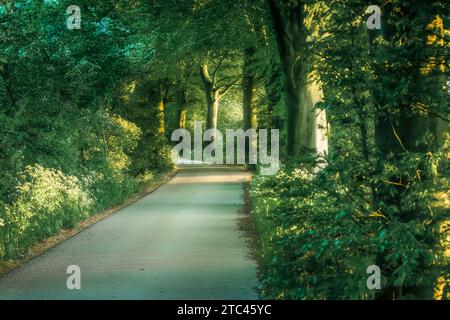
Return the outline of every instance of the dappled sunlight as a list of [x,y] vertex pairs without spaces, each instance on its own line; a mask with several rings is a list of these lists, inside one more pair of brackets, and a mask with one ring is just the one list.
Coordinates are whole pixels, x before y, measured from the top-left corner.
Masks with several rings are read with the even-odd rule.
[[450,85],[450,1],[385,0],[371,5],[362,0],[258,0],[142,0],[62,1],[0,0],[0,298],[97,299],[183,299],[402,300],[445,300],[450,292],[450,142],[449,130]]
[[229,183],[239,183],[248,182],[252,175],[248,172],[244,171],[242,167],[229,166],[205,165],[199,166],[182,166],[182,172],[168,183],[173,185],[180,184],[201,184],[210,183],[214,184]]

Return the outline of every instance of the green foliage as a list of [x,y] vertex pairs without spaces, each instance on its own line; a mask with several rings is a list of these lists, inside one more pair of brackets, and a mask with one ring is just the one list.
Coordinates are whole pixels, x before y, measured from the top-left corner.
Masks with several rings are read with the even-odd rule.
[[[421,288],[433,288],[437,282],[449,280],[448,230],[449,210],[436,196],[448,194],[448,112],[449,38],[442,26],[449,23],[450,6],[444,1],[374,1],[383,11],[382,30],[367,31],[366,1],[303,1],[298,0],[244,1],[103,1],[99,4],[81,0],[82,30],[68,31],[63,20],[69,1],[17,1],[0,3],[0,260],[19,257],[32,245],[64,228],[71,228],[91,214],[117,204],[153,180],[156,174],[172,167],[168,137],[178,126],[178,102],[188,106],[186,128],[191,130],[195,121],[205,121],[206,97],[210,95],[200,76],[200,65],[208,65],[212,87],[226,94],[219,107],[219,127],[222,131],[242,127],[242,77],[255,79],[258,127],[281,129],[281,142],[289,140],[287,124],[300,119],[288,119],[283,98],[283,81],[295,79],[305,65],[323,88],[324,100],[315,106],[326,111],[331,130],[329,136],[329,154],[320,159],[311,159],[311,154],[287,161],[275,177],[256,177],[252,185],[253,215],[260,237],[262,293],[265,298],[290,299],[330,299],[419,298]],[[366,288],[367,266],[378,264],[383,272],[383,290],[375,293]],[[303,108],[304,101],[288,98],[295,110]],[[282,69],[280,61],[290,60],[290,70]],[[277,19],[278,29],[271,24],[276,13],[284,13]],[[292,93],[305,84],[292,82]],[[164,122],[158,104],[164,105]]]
[[[284,168],[275,177],[265,177],[259,176],[253,181],[251,193],[254,205],[253,216],[260,238],[261,277],[262,281],[261,290],[263,297],[275,299],[373,299],[373,292],[367,289],[366,282],[368,276],[366,272],[367,267],[378,263],[377,258],[380,253],[386,254],[391,267],[395,269],[390,277],[383,276],[383,287],[391,283],[397,286],[434,286],[438,277],[449,278],[448,268],[449,258],[444,255],[446,235],[438,232],[438,225],[449,218],[448,212],[429,207],[436,200],[430,192],[431,185],[416,185],[413,195],[397,204],[403,209],[419,205],[427,216],[424,220],[418,219],[405,223],[397,218],[388,218],[373,210],[366,197],[370,192],[357,176],[348,175],[351,169],[331,164],[318,174],[312,174],[308,169]],[[439,182],[441,191],[448,187],[448,181],[440,177]],[[433,268],[422,270],[420,263],[423,259]],[[348,164],[354,170],[356,166]]]
[[369,235],[365,235],[363,230],[355,227],[350,212],[351,208],[343,207],[336,198],[320,186],[319,177],[315,177],[307,170],[296,169],[292,171],[284,169],[276,177],[264,178],[260,177],[254,180],[252,194],[255,200],[255,209],[253,213],[258,228],[262,236],[261,252],[263,269],[262,293],[264,297],[280,299],[351,299],[361,298],[369,293],[365,285],[365,266],[371,265],[374,259],[370,254],[372,244],[368,241]]
[[[322,1],[307,6],[307,21],[322,21],[312,25],[312,35],[315,39],[304,50],[313,50],[317,55],[314,66],[317,79],[322,83],[325,99],[317,107],[326,110],[331,127],[329,153],[320,167],[306,159],[290,159],[288,165],[275,177],[257,177],[253,185],[254,217],[261,236],[262,290],[263,297],[285,299],[431,299],[439,281],[448,283],[450,276],[447,232],[442,232],[450,217],[448,207],[439,203],[435,196],[449,193],[448,153],[448,123],[440,121],[448,116],[449,96],[442,84],[449,66],[441,64],[433,65],[440,57],[447,56],[449,39],[445,38],[446,49],[430,36],[437,31],[427,26],[440,21],[435,16],[448,14],[450,8],[438,0],[412,7],[408,1],[384,2],[382,6],[384,30],[372,32],[367,31],[365,12],[367,4],[360,1]],[[382,290],[369,291],[366,286],[366,268],[374,264],[381,267],[383,280]],[[435,297],[442,298],[442,288],[435,293]]]
[[156,174],[172,167],[168,144],[165,138],[153,130],[157,127],[156,106],[146,105],[145,115],[154,115],[137,122],[135,105],[129,105],[122,100],[120,88],[144,77],[146,69],[141,69],[150,56],[137,49],[143,40],[148,38],[142,26],[129,22],[129,17],[123,14],[129,8],[123,3],[105,2],[101,5],[82,3],[82,29],[69,31],[65,24],[67,1],[14,1],[13,11],[0,10],[0,261],[20,257],[32,245],[64,228],[72,228],[90,215],[118,204],[153,180]]
[[26,167],[20,178],[21,182],[17,187],[17,199],[10,207],[2,203],[0,214],[1,223],[0,230],[0,259],[14,257],[24,249],[64,228],[71,228],[87,217],[88,213],[92,211],[93,199],[82,183],[77,177],[67,175],[58,170],[49,169],[37,165]]

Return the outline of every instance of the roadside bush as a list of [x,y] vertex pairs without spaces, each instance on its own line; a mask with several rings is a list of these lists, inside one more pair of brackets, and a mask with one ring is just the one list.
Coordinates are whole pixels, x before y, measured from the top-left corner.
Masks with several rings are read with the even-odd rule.
[[81,221],[89,216],[93,205],[93,200],[88,192],[84,191],[82,185],[77,177],[66,175],[58,170],[45,168],[39,165],[27,166],[22,177],[22,181],[18,188],[18,197],[16,202],[11,206],[2,205],[0,215],[1,222],[0,227],[0,258],[7,257],[13,257],[38,241],[54,234],[61,229],[74,227]]
[[[17,258],[24,254],[29,247],[61,230],[75,227],[83,220],[96,213],[119,204],[153,181],[155,174],[171,168],[170,159],[167,155],[168,146],[163,143],[156,144],[149,141],[142,142],[141,128],[129,121],[100,109],[95,113],[88,113],[90,122],[84,123],[90,127],[82,127],[74,133],[77,137],[69,139],[80,143],[79,156],[66,161],[59,160],[58,170],[46,164],[30,164],[21,169],[17,165],[17,172],[12,172],[17,182],[8,186],[11,191],[7,193],[8,197],[0,197],[0,261]],[[157,163],[160,158],[159,165],[148,168],[141,174],[137,176],[131,171],[132,163],[131,157],[139,143],[145,143],[156,150],[154,154],[140,156],[150,163]],[[63,144],[67,142],[54,140],[53,144]],[[74,170],[73,163],[78,161],[78,169]]]
[[253,183],[252,194],[254,205],[253,215],[261,238],[262,286],[262,295],[267,298],[284,299],[316,299],[359,298],[360,293],[364,291],[366,267],[372,264],[373,259],[368,252],[370,247],[361,230],[354,227],[350,216],[344,208],[338,204],[335,197],[331,197],[326,190],[318,188],[316,184],[320,178],[314,176],[306,170],[298,169],[291,171],[285,168],[274,177],[257,177]]
[[103,173],[95,172],[88,178],[90,182],[89,187],[90,191],[95,202],[95,211],[100,211],[117,205],[125,199],[138,191],[141,186],[135,178],[127,175],[117,176],[113,172],[107,173]]
[[[368,165],[361,162],[359,168],[354,162],[351,170],[342,171],[342,167],[330,165],[315,175],[302,168],[283,167],[276,176],[256,176],[252,184],[251,193],[253,205],[252,214],[259,238],[259,256],[261,268],[261,293],[264,299],[375,299],[375,290],[368,290],[366,283],[368,277],[367,268],[372,265],[380,265],[380,256],[387,260],[392,273],[382,275],[382,287],[390,286],[412,288],[416,287],[439,288],[442,295],[445,279],[449,279],[448,265],[450,256],[445,254],[445,233],[437,232],[439,224],[448,220],[448,209],[429,206],[433,201],[436,189],[419,181],[411,189],[416,195],[405,197],[400,205],[404,207],[420,206],[419,211],[428,216],[428,220],[412,220],[406,223],[393,216],[386,216],[374,210],[365,195],[370,194],[366,184],[352,176],[368,170]],[[391,174],[387,170],[374,177],[375,181],[386,181],[382,176]],[[444,190],[449,182],[442,181],[435,185]],[[402,299],[415,298],[404,290]],[[411,163],[411,168],[403,167],[403,171],[415,171]],[[424,262],[428,268],[423,268]]]

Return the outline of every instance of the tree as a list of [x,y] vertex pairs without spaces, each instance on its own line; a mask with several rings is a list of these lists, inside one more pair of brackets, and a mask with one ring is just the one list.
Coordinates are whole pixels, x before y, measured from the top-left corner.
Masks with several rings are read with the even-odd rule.
[[213,71],[211,76],[207,64],[203,64],[200,68],[200,73],[204,86],[206,96],[207,108],[207,118],[206,125],[207,129],[217,129],[217,120],[219,108],[219,104],[221,100],[239,80],[239,78],[233,79],[226,82],[217,80],[218,74],[221,70],[222,65],[225,59],[221,59]]
[[315,62],[314,57],[309,48],[308,39],[309,33],[307,24],[308,16],[307,6],[304,1],[287,1],[267,0],[270,10],[279,50],[279,54],[285,77],[285,103],[287,110],[287,156],[299,156],[305,153],[318,153],[325,154],[327,150],[326,134],[327,126],[325,112],[317,109],[315,105],[323,99],[322,89],[317,75],[313,74],[312,67]]

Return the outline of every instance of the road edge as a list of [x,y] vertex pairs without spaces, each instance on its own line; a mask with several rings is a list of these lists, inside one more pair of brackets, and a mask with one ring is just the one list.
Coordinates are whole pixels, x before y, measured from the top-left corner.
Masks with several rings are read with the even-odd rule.
[[251,184],[254,178],[255,174],[247,170],[250,174],[247,180],[242,183],[243,198],[244,202],[242,206],[238,211],[237,229],[244,240],[246,244],[248,250],[247,257],[252,260],[256,262],[256,277],[258,285],[254,289],[260,300],[261,299],[260,282],[261,266],[261,262],[258,255],[259,247],[260,244],[258,238],[256,227],[253,218],[252,211],[253,207],[252,200],[250,193]]

